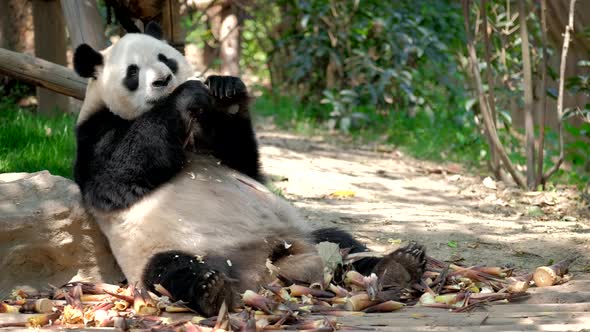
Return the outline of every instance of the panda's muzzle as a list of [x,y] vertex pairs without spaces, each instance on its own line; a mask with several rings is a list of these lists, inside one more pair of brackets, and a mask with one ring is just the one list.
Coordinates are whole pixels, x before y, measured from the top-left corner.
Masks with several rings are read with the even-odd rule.
[[158,79],[153,81],[152,83],[152,87],[157,88],[167,87],[170,82],[172,78],[172,76],[173,75],[169,74],[163,78]]

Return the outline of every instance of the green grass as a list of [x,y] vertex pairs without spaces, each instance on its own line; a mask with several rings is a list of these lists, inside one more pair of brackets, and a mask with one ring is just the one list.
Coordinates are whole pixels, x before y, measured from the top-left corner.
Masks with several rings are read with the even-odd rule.
[[[484,137],[478,131],[471,119],[472,115],[463,109],[456,108],[465,103],[459,100],[450,101],[438,94],[430,97],[432,112],[419,110],[411,117],[406,110],[397,111],[393,109],[381,114],[371,107],[365,106],[357,106],[354,111],[366,114],[370,120],[368,126],[351,131],[347,136],[354,138],[353,142],[359,144],[373,142],[392,145],[404,153],[417,159],[439,162],[456,162],[462,164],[472,173],[490,175],[486,165],[488,147]],[[266,93],[256,99],[255,113],[260,116],[271,117],[281,129],[305,135],[334,135],[321,124],[331,110],[325,105],[315,107],[297,102],[294,98],[274,95]],[[550,184],[564,184],[575,185],[581,188],[586,186],[590,178],[590,162],[587,158],[590,154],[590,146],[586,143],[590,132],[590,124],[584,124],[575,128],[567,126],[568,132],[578,138],[566,144],[566,163],[550,180]],[[523,166],[526,162],[520,141],[509,137],[506,132],[500,132],[512,161]],[[553,165],[553,159],[558,155],[556,134],[548,129],[546,139],[545,170]]]
[[[454,118],[448,114],[466,114],[460,110],[456,112],[436,110],[431,113],[419,111],[413,116],[409,116],[408,112],[391,110],[380,114],[370,107],[357,107],[354,111],[366,113],[370,120],[366,127],[354,130],[345,136],[347,143],[352,136],[354,145],[374,142],[391,145],[414,158],[439,162],[457,162],[467,166],[470,170],[487,174],[485,163],[487,147],[482,137],[466,119]],[[47,169],[53,174],[71,178],[73,161],[75,153],[75,140],[74,133],[75,115],[63,115],[55,117],[46,117],[34,114],[30,110],[19,108],[11,99],[5,98],[0,101],[0,173],[9,172],[34,172]],[[329,113],[329,107],[325,105],[314,106],[310,103],[301,103],[290,97],[263,94],[253,107],[255,116],[270,117],[282,129],[302,135],[335,135],[327,130],[323,121]],[[551,180],[555,183],[564,183],[584,185],[588,182],[587,161],[588,146],[584,141],[573,154],[569,148],[567,161],[574,166],[569,170],[562,169]],[[581,161],[571,160],[573,156],[578,156]]]
[[45,117],[33,114],[29,111],[18,107],[10,100],[1,100],[0,105],[0,173],[7,172],[34,172],[48,169],[53,174],[71,178],[73,161],[75,150],[75,142],[74,133],[75,117],[71,115],[64,115],[53,117]]
[[302,103],[297,102],[294,98],[275,94],[266,93],[261,96],[256,98],[255,104],[253,108],[255,116],[259,116],[271,118],[276,125],[283,129],[303,135],[311,135],[322,129],[318,119],[322,118],[322,113],[327,114],[330,110],[326,107],[312,107]]

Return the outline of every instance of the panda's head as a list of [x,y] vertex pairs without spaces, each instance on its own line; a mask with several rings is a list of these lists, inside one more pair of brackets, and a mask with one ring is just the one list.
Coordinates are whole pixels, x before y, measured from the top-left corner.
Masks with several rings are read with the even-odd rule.
[[106,106],[112,112],[126,119],[133,119],[152,108],[155,102],[170,94],[177,86],[187,80],[193,73],[191,66],[182,54],[162,40],[162,30],[156,23],[148,23],[145,34],[135,33],[128,33],[113,45],[100,52],[85,44],[80,45],[74,52],[74,68],[80,76],[89,78],[85,99],[80,113],[78,122],[82,121],[93,113]]

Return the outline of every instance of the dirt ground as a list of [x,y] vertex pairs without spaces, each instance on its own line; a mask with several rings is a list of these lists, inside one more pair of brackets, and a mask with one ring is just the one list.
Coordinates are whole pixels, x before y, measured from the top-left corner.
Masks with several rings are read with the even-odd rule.
[[520,191],[516,188],[465,173],[458,165],[441,165],[416,160],[394,149],[378,149],[369,146],[352,148],[349,144],[327,142],[324,138],[298,136],[265,129],[258,132],[262,155],[263,168],[286,198],[292,202],[311,223],[320,226],[336,226],[350,231],[373,250],[387,252],[413,239],[428,247],[428,254],[436,258],[467,264],[481,264],[491,266],[512,266],[520,270],[531,270],[540,265],[574,256],[578,258],[572,267],[572,272],[587,272],[590,267],[590,209],[577,190],[564,188],[541,193]]

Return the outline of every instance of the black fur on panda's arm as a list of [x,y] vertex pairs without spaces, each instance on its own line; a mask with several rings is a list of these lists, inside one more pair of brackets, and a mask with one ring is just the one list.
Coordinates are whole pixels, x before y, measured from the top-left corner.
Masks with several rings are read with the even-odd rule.
[[74,169],[76,181],[80,187],[85,204],[104,211],[110,211],[128,207],[159,186],[169,180],[180,171],[185,161],[185,155],[182,145],[186,130],[185,123],[179,111],[166,100],[132,121],[125,120],[105,109],[94,114],[76,128],[77,144],[77,156]]
[[203,113],[199,118],[199,123],[204,132],[204,136],[208,139],[210,147],[214,156],[220,159],[222,163],[261,182],[266,181],[260,169],[258,145],[249,112],[250,99],[246,86],[239,77],[211,75],[207,78],[205,82],[214,101],[213,111]]

